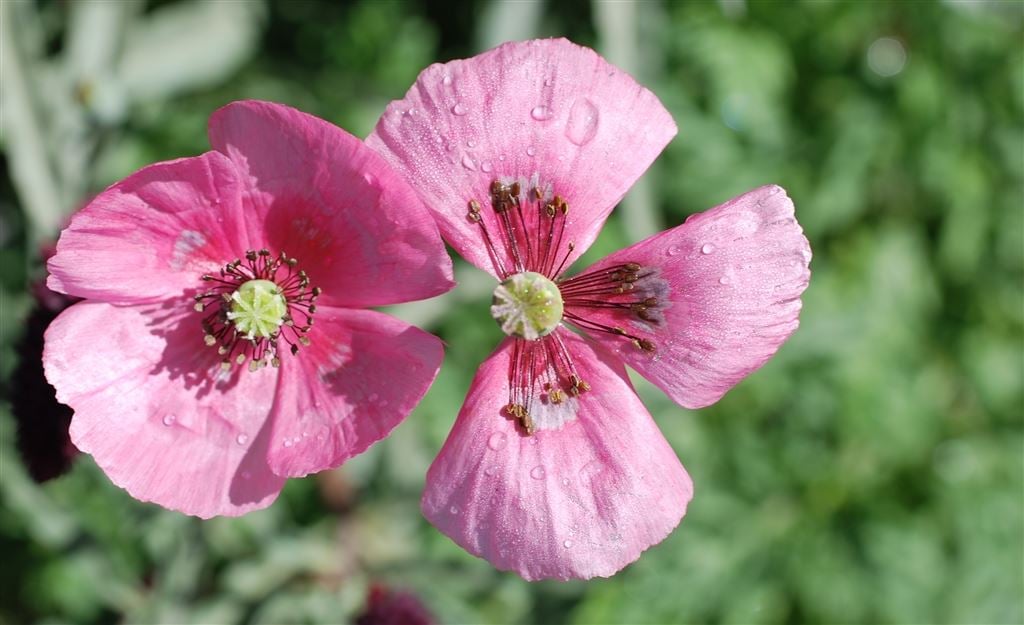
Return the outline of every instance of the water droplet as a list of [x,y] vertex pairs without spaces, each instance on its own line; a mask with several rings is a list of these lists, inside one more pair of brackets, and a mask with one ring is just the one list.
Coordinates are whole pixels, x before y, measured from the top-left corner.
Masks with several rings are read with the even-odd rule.
[[462,103],[456,103],[451,109],[452,113],[457,116],[463,116],[467,114],[468,110]]
[[470,139],[471,140],[467,140],[466,144],[468,148],[473,148],[476,146],[476,142],[474,140]]
[[462,166],[468,170],[472,171],[476,171],[476,166],[472,158],[468,155],[464,155],[461,160]]
[[567,549],[571,548],[573,544],[571,540],[567,539],[563,541],[563,547]]
[[593,460],[582,467],[580,471],[580,479],[585,483],[593,481],[595,477],[603,471],[604,466],[599,460]]
[[599,115],[597,107],[588,99],[584,97],[576,100],[571,108],[565,130],[566,137],[573,143],[582,147],[593,139],[597,131]]
[[489,173],[493,170],[493,166],[491,162],[489,161],[485,161],[481,163],[481,167],[480,167],[483,172]]
[[504,432],[494,432],[489,438],[487,444],[490,449],[497,451],[505,447],[507,443],[507,434]]
[[546,471],[543,466],[538,465],[531,470],[530,474],[531,478],[537,480],[541,480],[546,476]]
[[681,253],[681,248],[677,245],[671,245],[666,251],[666,255],[670,257],[676,256]]
[[450,142],[446,142],[444,146],[446,151],[451,152],[453,151],[454,147],[454,145]]
[[492,465],[485,469],[485,474],[488,476],[493,476],[495,475],[497,471],[497,467]]
[[452,79],[450,75],[444,75],[442,79],[442,84],[446,86],[451,84],[452,83]]
[[501,161],[505,161],[506,158],[504,154],[500,154],[502,155],[499,155],[499,160]]
[[457,515],[459,512],[459,507],[454,505],[449,508],[449,512],[453,515]]
[[536,154],[536,150],[534,146],[529,146],[526,150],[527,155],[532,157]]
[[546,86],[551,86],[553,83],[553,79],[549,77],[545,79],[544,84]]
[[729,284],[729,280],[727,276],[721,276],[718,281],[720,285],[725,285]]
[[701,248],[701,253],[706,255],[711,253],[715,251],[715,246],[710,243],[706,243]]
[[366,183],[372,186],[376,184],[376,178],[373,174],[366,172],[363,176]]
[[169,426],[173,425],[176,421],[176,417],[172,414],[169,414],[163,417],[162,422],[165,426]]
[[238,445],[245,445],[249,440],[249,435],[242,433],[237,436],[235,440]]
[[563,486],[568,486],[570,482],[568,478],[562,478],[561,482]]
[[406,115],[410,116],[414,116],[417,114],[417,110],[415,108],[411,108],[406,111]]
[[549,107],[544,105],[540,105],[533,108],[530,114],[533,119],[537,121],[546,121],[552,117],[552,112]]
[[286,448],[290,448],[293,444],[293,440],[289,438],[285,438],[283,442],[283,446]]

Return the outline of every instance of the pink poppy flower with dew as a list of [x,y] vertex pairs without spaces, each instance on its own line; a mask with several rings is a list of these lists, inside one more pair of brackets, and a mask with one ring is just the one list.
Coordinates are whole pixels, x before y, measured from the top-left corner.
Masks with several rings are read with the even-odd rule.
[[652,93],[592,51],[562,39],[509,43],[470,59],[435,65],[424,70],[404,99],[391,104],[367,141],[411,182],[438,221],[443,237],[469,261],[498,278],[491,313],[508,336],[480,368],[447,441],[428,473],[422,508],[427,518],[466,550],[527,579],[608,577],[636,559],[642,551],[664,539],[680,521],[693,492],[690,478],[631,387],[624,365],[628,364],[686,408],[708,406],[769,358],[797,327],[801,293],[808,283],[810,251],[786,194],[776,185],[759,188],[602,260],[571,278],[563,273],[594,240],[609,212],[677,132],[670,115]]
[[44,370],[60,401],[74,408],[70,437],[81,450],[92,455],[111,480],[137,498],[197,516],[236,515],[267,506],[277,497],[285,479],[335,467],[388,434],[416,405],[437,374],[444,353],[439,339],[369,307],[431,297],[452,287],[450,262],[431,217],[410,187],[361,141],[327,122],[282,105],[245,100],[228,105],[211,115],[208,132],[213,150],[198,156],[150,165],[105,190],[73,217],[49,263],[51,289],[86,299],[60,314],[46,332]]

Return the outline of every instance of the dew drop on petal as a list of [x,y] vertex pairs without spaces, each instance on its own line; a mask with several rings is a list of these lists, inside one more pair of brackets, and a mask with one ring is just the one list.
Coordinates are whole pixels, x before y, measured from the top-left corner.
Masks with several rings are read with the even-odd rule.
[[168,414],[163,417],[162,422],[165,426],[169,426],[173,425],[176,421],[176,417],[172,414]]
[[536,480],[540,480],[544,478],[546,474],[546,471],[543,466],[538,465],[531,470],[530,474],[531,478]]
[[565,129],[565,135],[574,144],[582,146],[590,142],[594,137],[597,130],[599,117],[598,108],[588,99],[583,97],[576,100],[570,110],[568,119]]
[[711,254],[715,250],[715,246],[709,243],[705,244],[701,247],[701,253],[705,255]]
[[442,84],[445,85],[449,85],[452,83],[452,79],[450,75],[444,75],[442,79]]
[[484,161],[483,163],[482,161],[480,168],[483,172],[488,173],[489,173],[493,170],[493,166],[491,162],[489,161]]
[[463,116],[467,114],[468,110],[462,103],[456,103],[451,109],[452,113],[457,116]]
[[471,171],[476,171],[476,166],[472,158],[468,155],[464,155],[461,160],[461,163],[464,168]]
[[497,471],[497,467],[492,465],[485,469],[485,474],[488,476],[493,476],[495,475]]
[[449,508],[449,512],[453,515],[457,515],[459,512],[459,507],[454,505]]
[[283,446],[286,448],[290,448],[293,444],[293,440],[289,438],[285,438],[283,442]]
[[666,251],[666,255],[670,257],[676,256],[681,253],[681,248],[677,245],[671,245]]
[[238,445],[245,445],[249,440],[249,435],[242,433],[238,434],[235,440]]
[[729,280],[727,276],[721,276],[718,281],[720,285],[725,285],[729,284]]
[[573,544],[571,540],[567,539],[563,541],[563,547],[567,549],[571,548]]
[[376,184],[376,177],[371,173],[367,172],[362,175],[367,184],[372,186]]
[[570,482],[568,478],[562,478],[561,482],[563,486],[568,486]]
[[476,146],[476,142],[474,140],[470,139],[471,140],[467,140],[466,144],[468,148],[473,148]]
[[497,451],[505,447],[507,443],[507,436],[505,432],[494,432],[489,438],[487,444],[490,449]]
[[540,105],[533,108],[530,114],[533,119],[537,121],[546,121],[552,117],[552,112],[549,107],[544,105]]
[[527,155],[532,157],[536,154],[536,150],[534,146],[529,146],[526,150]]
[[544,84],[546,86],[551,86],[553,83],[553,79],[549,77],[550,78],[545,79]]

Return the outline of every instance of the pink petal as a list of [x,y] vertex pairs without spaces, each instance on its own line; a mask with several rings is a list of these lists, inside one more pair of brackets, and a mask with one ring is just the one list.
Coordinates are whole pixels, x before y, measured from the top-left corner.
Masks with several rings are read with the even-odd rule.
[[660,324],[649,324],[631,316],[625,319],[593,308],[574,310],[587,319],[622,328],[654,342],[657,349],[652,357],[624,339],[601,332],[588,332],[600,345],[612,352],[686,408],[698,408],[712,404],[745,377],[762,366],[797,328],[801,303],[800,296],[808,284],[811,250],[794,215],[794,206],[781,187],[772,185],[761,187],[703,213],[691,216],[685,223],[611,255],[582,272],[586,273],[621,263],[633,262],[658,269],[658,278],[667,283],[669,305]]
[[476,225],[467,219],[467,202],[474,198],[487,207],[492,179],[530,178],[536,173],[570,204],[565,237],[576,244],[566,267],[590,245],[610,211],[676,133],[675,124],[656,96],[591,50],[562,39],[509,43],[470,59],[432,65],[423,71],[403,100],[391,103],[367,141],[409,180],[437,218],[444,238],[470,262],[497,275]]
[[[204,518],[220,515],[232,516],[268,506],[276,497],[285,480],[271,473],[265,458],[271,434],[268,421],[278,374],[274,369],[221,374],[215,350],[203,347],[197,314],[179,313],[175,307],[153,305],[120,307],[102,303],[82,302],[66,310],[48,328],[43,359],[47,378],[57,391],[57,399],[75,409],[70,431],[74,444],[91,455],[112,481],[136,498]],[[183,299],[179,310],[188,311],[191,303]]]
[[557,430],[542,430],[526,438],[501,411],[507,396],[507,376],[511,340],[507,340],[480,368],[449,438],[429,471],[422,506],[425,517],[462,547],[503,570],[513,570],[528,580],[586,578],[611,575],[638,558],[641,552],[664,539],[681,520],[692,494],[691,480],[630,385],[623,368],[568,332],[562,331],[581,376],[591,384],[591,391],[580,396],[577,417]]
[[68,228],[61,234],[56,253],[48,263],[50,274],[48,285],[51,289],[77,296],[119,303],[144,301],[181,294],[185,289],[197,287],[200,274],[219,267],[245,249],[248,243],[235,166],[221,154],[212,152],[200,156],[155,164],[144,168],[105,190],[74,215]]
[[271,438],[270,465],[278,475],[299,476],[337,466],[386,436],[409,414],[425,393],[438,373],[443,356],[442,342],[435,337],[393,317],[373,311],[327,308],[317,308],[317,333],[310,347],[301,349],[296,357],[285,356],[282,360],[281,382],[273,413],[274,426]]
[[410,187],[375,153],[356,138],[328,122],[285,106],[266,102],[244,101],[227,105],[210,116],[209,131],[212,146],[235,161],[248,188],[245,201],[254,238],[262,238],[265,246],[295,256],[314,284],[323,288],[322,304],[355,307],[373,306],[427,298],[453,287],[451,263],[431,217]]

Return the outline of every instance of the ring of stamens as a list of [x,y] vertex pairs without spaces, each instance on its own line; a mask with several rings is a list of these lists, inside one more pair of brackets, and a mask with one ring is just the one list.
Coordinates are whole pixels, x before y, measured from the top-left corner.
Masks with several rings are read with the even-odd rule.
[[[566,225],[569,213],[569,202],[541,183],[536,175],[530,180],[492,180],[489,186],[490,214],[485,214],[483,205],[476,199],[469,199],[467,219],[478,226],[501,283],[496,291],[492,314],[513,341],[509,370],[509,399],[504,412],[516,421],[527,435],[535,433],[536,425],[529,409],[537,400],[556,405],[590,390],[590,385],[577,373],[571,354],[555,329],[563,319],[587,330],[612,334],[629,341],[640,351],[652,355],[657,351],[654,341],[626,328],[626,324],[610,325],[585,317],[580,313],[586,309],[603,309],[647,327],[664,324],[664,310],[669,287],[655,269],[628,262],[564,280],[559,279],[575,247],[574,241],[566,241]],[[553,321],[554,307],[543,310],[554,298],[540,298],[537,310],[544,321],[509,323],[515,310],[526,320],[533,311],[526,299],[536,294],[522,285],[527,284],[539,286],[549,284],[559,296],[558,318]]]
[[201,322],[205,345],[217,348],[223,370],[229,370],[233,364],[241,365],[249,361],[248,369],[254,371],[268,365],[280,367],[279,342],[284,341],[294,356],[302,346],[310,345],[309,333],[316,310],[315,301],[321,293],[321,288],[312,287],[305,271],[297,269],[298,261],[282,252],[275,257],[267,249],[247,251],[244,258],[230,261],[216,274],[205,274],[200,278],[206,285],[206,290],[193,296],[195,311],[208,312]]

